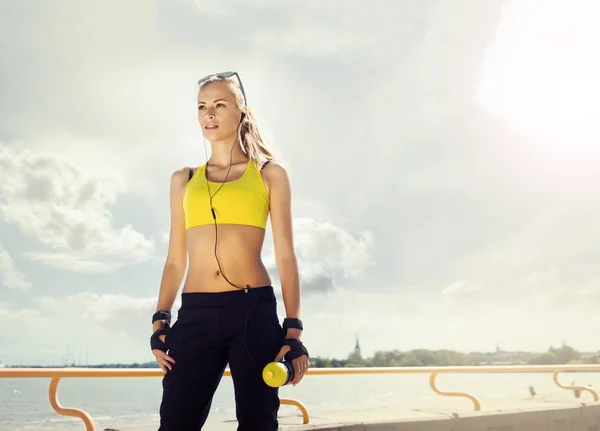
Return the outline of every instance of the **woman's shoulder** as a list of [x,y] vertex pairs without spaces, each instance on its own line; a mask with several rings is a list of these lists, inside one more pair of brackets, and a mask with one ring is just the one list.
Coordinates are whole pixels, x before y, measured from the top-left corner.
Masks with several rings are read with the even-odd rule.
[[199,168],[198,166],[187,166],[176,170],[172,173],[171,178],[171,182],[188,182],[195,173]]
[[170,182],[170,186],[172,191],[178,194],[182,194],[193,175],[196,171],[197,167],[186,166],[178,169],[172,172]]
[[189,177],[190,173],[192,173],[195,168],[191,167],[187,166],[189,167],[183,167],[176,170],[172,172],[171,177],[171,183],[180,183],[184,180],[187,181]]
[[269,189],[282,185],[287,186],[289,182],[289,177],[287,168],[282,163],[275,161],[269,161],[261,166],[261,173],[263,178]]
[[268,160],[263,162],[260,166],[261,171],[265,176],[278,177],[287,177],[288,173],[286,167],[280,162],[273,160]]
[[287,169],[284,164],[278,161],[274,160],[268,160],[261,163],[260,170],[263,175],[263,177],[272,179],[276,181],[281,180],[287,180],[288,174]]

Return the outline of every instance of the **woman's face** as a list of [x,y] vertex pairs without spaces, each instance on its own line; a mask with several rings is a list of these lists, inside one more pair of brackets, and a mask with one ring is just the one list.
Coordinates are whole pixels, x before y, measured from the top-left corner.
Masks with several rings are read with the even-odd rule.
[[214,142],[228,139],[237,135],[237,129],[240,123],[242,112],[238,106],[234,95],[225,82],[221,81],[217,81],[208,84],[201,88],[198,93],[198,120],[204,135],[209,141]]

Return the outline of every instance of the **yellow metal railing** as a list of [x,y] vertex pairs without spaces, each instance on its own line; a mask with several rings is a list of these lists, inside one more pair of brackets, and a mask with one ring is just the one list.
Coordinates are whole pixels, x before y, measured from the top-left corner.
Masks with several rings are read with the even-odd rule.
[[[552,372],[554,382],[560,389],[587,392],[592,395],[595,402],[599,401],[598,393],[589,387],[562,385],[558,379],[559,373],[567,371],[600,371],[600,365],[589,364],[585,365],[578,365],[516,366],[469,366],[447,367],[367,367],[345,368],[314,368],[307,371],[306,375],[326,375],[409,374],[430,374],[429,383],[432,390],[437,394],[443,396],[468,398],[472,403],[475,411],[481,411],[481,405],[478,399],[469,393],[459,392],[446,392],[438,390],[435,380],[439,374],[475,373],[484,374],[507,373],[545,373]],[[129,368],[110,369],[98,368],[0,368],[0,378],[51,378],[48,393],[49,401],[54,411],[60,415],[80,418],[84,423],[87,431],[95,431],[96,429],[92,419],[88,413],[79,409],[62,407],[58,401],[57,390],[61,378],[98,378],[161,377],[165,374],[158,368],[135,369]],[[309,415],[306,407],[301,401],[290,399],[281,399],[281,405],[290,405],[298,407],[302,414],[304,424],[309,423]],[[224,376],[231,376],[230,370],[226,370]]]

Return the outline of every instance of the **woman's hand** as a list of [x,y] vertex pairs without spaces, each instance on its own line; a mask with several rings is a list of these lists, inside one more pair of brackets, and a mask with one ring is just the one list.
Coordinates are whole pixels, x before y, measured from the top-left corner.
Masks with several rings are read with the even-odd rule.
[[[301,355],[291,361],[294,369],[294,379],[293,384],[294,386],[300,382],[308,369],[309,365],[309,359],[307,355]],[[283,345],[275,359],[275,363],[281,361],[286,354],[292,349],[287,345]]]
[[[159,349],[152,349],[152,353],[154,354],[157,363],[161,369],[165,372],[172,369],[172,364],[176,364],[175,363],[174,359],[165,352]],[[153,326],[153,333],[160,329],[165,328],[159,320]],[[167,335],[160,335],[158,338],[164,343]]]
[[176,364],[175,363],[174,359],[167,355],[164,351],[156,349],[153,349],[152,352],[154,354],[157,363],[163,371],[163,372],[167,372],[167,369],[170,370],[172,369],[172,364]]

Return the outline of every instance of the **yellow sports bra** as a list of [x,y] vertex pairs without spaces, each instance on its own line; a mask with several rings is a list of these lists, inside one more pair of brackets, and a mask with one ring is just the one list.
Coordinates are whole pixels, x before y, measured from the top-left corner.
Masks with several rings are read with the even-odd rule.
[[270,198],[260,171],[268,162],[262,165],[260,170],[249,160],[247,166],[242,176],[236,180],[225,182],[216,195],[215,193],[223,183],[208,181],[206,177],[206,163],[194,171],[190,169],[190,178],[184,193],[183,202],[185,217],[186,229],[198,226],[216,223],[212,215],[207,184],[213,197],[212,202],[216,217],[217,224],[231,224],[255,226],[265,229],[269,213]]

